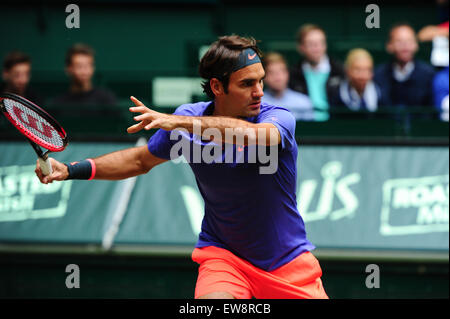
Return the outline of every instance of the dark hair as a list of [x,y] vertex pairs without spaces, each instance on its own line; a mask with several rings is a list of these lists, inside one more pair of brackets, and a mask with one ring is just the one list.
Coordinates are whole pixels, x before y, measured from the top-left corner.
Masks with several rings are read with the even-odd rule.
[[89,46],[85,44],[81,43],[76,43],[78,44],[74,44],[71,48],[69,48],[66,54],[65,65],[67,66],[71,65],[72,61],[72,57],[77,54],[82,54],[94,57],[95,53],[95,51]]
[[213,78],[217,78],[224,86],[225,93],[227,93],[230,76],[233,68],[237,62],[241,51],[250,48],[254,50],[261,59],[262,54],[257,45],[257,41],[251,37],[249,38],[241,37],[237,35],[231,35],[229,36],[223,36],[213,43],[201,59],[199,67],[199,75],[206,80],[202,84],[203,90],[210,98],[214,98],[215,96],[210,86],[210,80]]
[[393,31],[401,27],[405,27],[409,28],[416,34],[415,30],[409,22],[405,21],[401,21],[396,23],[391,26],[388,32],[388,42],[391,41]]
[[5,71],[8,71],[14,66],[21,63],[26,63],[31,64],[31,61],[30,57],[26,54],[22,52],[18,51],[13,51],[8,54],[5,58],[3,63],[3,67]]

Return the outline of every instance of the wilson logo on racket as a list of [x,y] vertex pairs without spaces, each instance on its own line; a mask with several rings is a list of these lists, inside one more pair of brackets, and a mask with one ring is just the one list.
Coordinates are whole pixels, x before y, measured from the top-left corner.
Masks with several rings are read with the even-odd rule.
[[26,125],[27,123],[29,127],[38,131],[48,138],[52,138],[53,136],[53,132],[52,128],[48,125],[40,121],[29,114],[25,114],[23,110],[15,106],[13,106],[13,112],[16,116],[18,120],[22,120]]
[[[49,176],[52,172],[52,167],[48,157],[49,152],[60,152],[67,146],[67,135],[65,131],[53,117],[40,107],[24,98],[18,95],[10,93],[4,93],[0,95],[0,108],[2,112],[15,128],[21,132],[27,138],[37,155],[42,173]],[[45,153],[41,147],[47,148]]]

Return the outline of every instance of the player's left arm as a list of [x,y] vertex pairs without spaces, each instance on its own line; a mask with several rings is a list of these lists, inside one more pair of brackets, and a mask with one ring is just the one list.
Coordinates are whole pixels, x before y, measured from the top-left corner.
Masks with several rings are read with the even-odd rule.
[[132,97],[132,101],[135,103],[136,107],[131,107],[129,111],[142,114],[133,118],[140,122],[126,129],[130,133],[135,133],[143,129],[148,130],[155,128],[161,128],[168,131],[176,129],[184,129],[191,133],[201,133],[203,138],[214,140],[216,142],[223,142],[241,145],[278,145],[281,141],[281,137],[277,127],[271,123],[251,123],[243,120],[230,117],[216,116],[200,116],[202,117],[189,116],[171,115],[157,112],[148,108],[138,100]]

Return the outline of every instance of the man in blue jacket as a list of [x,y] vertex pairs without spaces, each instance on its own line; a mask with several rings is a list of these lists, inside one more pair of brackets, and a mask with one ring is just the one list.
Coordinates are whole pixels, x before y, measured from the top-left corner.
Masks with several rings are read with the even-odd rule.
[[[432,93],[432,82],[434,74],[434,69],[429,65],[419,60],[415,59],[415,55],[418,50],[418,45],[414,29],[409,25],[404,23],[393,26],[389,33],[389,38],[386,47],[387,52],[391,54],[393,58],[392,61],[381,65],[375,70],[375,75],[374,79],[381,89],[381,94],[386,102],[386,106],[391,106],[395,107],[395,111],[408,110],[408,108],[420,106],[429,106],[430,110],[433,104]],[[419,117],[424,117],[424,114]]]

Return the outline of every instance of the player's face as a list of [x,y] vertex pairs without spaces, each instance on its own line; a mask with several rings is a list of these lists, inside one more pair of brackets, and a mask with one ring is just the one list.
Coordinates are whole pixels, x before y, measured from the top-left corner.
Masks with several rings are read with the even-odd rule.
[[289,79],[289,75],[288,70],[286,66],[283,62],[273,62],[266,66],[266,76],[264,81],[267,86],[276,91],[280,92],[284,91],[287,87]]
[[76,54],[72,56],[71,65],[67,67],[67,71],[71,76],[73,80],[79,83],[85,83],[90,81],[94,73],[94,61],[93,57],[85,54]]
[[20,63],[15,65],[8,71],[3,71],[3,77],[9,88],[9,90],[14,91],[14,93],[23,94],[30,80],[31,69],[31,65],[28,63]]
[[302,43],[300,46],[300,50],[307,60],[314,64],[318,64],[322,58],[326,53],[327,48],[325,35],[322,31],[318,30],[313,30],[308,32],[304,38]]
[[396,60],[402,63],[406,63],[412,61],[417,50],[418,50],[418,46],[416,38],[415,33],[411,28],[404,26],[397,28],[393,30],[391,34],[391,38],[387,46],[387,49],[389,53],[393,54]]
[[351,84],[354,88],[360,92],[363,92],[368,82],[372,79],[373,75],[373,65],[371,60],[366,58],[359,58],[352,62],[352,64],[348,67],[347,72],[348,77]]
[[223,95],[224,104],[227,105],[227,112],[230,116],[239,117],[251,117],[256,116],[260,113],[261,99],[264,94],[263,91],[263,80],[265,73],[261,63],[256,63],[232,73],[230,77],[228,88],[228,93]]

